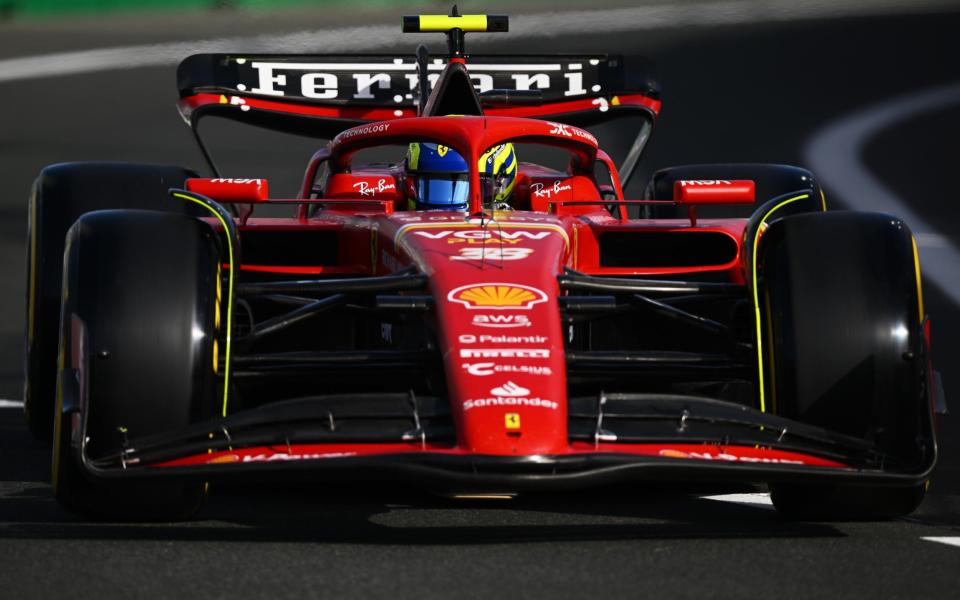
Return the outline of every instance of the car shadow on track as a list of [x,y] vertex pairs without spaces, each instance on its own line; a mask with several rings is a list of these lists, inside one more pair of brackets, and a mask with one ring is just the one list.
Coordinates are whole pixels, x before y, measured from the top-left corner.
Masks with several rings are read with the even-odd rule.
[[412,490],[357,490],[332,492],[320,486],[223,487],[213,493],[194,521],[179,523],[122,523],[92,522],[64,512],[53,499],[48,485],[24,483],[20,489],[8,484],[0,499],[0,538],[255,542],[312,542],[330,544],[417,545],[451,545],[659,539],[689,539],[837,537],[845,534],[828,524],[785,522],[771,507],[736,504],[699,498],[688,489],[665,488],[544,494],[507,500],[452,500]]

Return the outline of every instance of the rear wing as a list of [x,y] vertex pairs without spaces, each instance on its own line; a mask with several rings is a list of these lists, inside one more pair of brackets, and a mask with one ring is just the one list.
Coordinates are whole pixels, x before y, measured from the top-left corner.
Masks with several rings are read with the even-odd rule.
[[[261,55],[197,54],[182,60],[177,74],[180,99],[178,107],[183,118],[194,127],[200,117],[213,114],[273,129],[330,139],[343,130],[366,122],[417,116],[419,70],[414,56],[366,55]],[[472,55],[466,67],[487,115],[541,118],[584,126],[643,111],[653,118],[660,109],[659,88],[644,59],[608,55],[518,56]],[[432,90],[446,65],[446,58],[430,58],[427,63],[427,81]]]
[[[368,55],[263,55],[197,54],[184,59],[178,67],[179,111],[189,126],[213,174],[219,172],[199,133],[199,122],[203,116],[214,115],[278,131],[329,139],[346,129],[368,122],[417,116],[446,68],[448,59],[428,56],[422,45],[416,56]],[[643,58],[601,55],[473,55],[465,68],[477,94],[483,114],[544,119],[584,127],[628,116],[644,116],[632,146],[619,169],[624,187],[634,173],[660,107],[660,90],[649,63]],[[451,60],[464,64],[466,59],[456,56]]]

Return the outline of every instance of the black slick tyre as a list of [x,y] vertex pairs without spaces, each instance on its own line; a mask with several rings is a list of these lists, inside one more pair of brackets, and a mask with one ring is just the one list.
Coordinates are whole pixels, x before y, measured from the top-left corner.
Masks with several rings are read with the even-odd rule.
[[214,232],[206,223],[188,216],[149,211],[114,210],[89,213],[78,220],[67,236],[64,304],[62,310],[53,470],[55,497],[65,508],[94,518],[164,520],[185,518],[197,510],[204,496],[204,483],[194,481],[110,479],[93,475],[87,465],[122,451],[130,440],[175,430],[217,414],[216,335],[219,251]]
[[883,214],[840,211],[797,215],[774,222],[762,236],[758,250],[758,300],[762,323],[765,411],[868,441],[882,458],[885,470],[915,475],[915,482],[896,486],[770,484],[774,504],[785,515],[796,518],[883,519],[911,513],[923,498],[923,479],[935,460],[926,345],[924,334],[920,280],[911,233],[901,220]]
[[120,163],[64,163],[45,168],[35,181],[29,204],[27,264],[27,305],[25,345],[25,370],[24,401],[28,426],[35,438],[50,440],[52,431],[55,399],[59,316],[63,268],[64,241],[68,229],[80,216],[90,211],[113,208],[147,209],[184,214],[201,215],[197,207],[171,198],[167,192],[171,187],[183,187],[185,179],[197,175],[181,167]]

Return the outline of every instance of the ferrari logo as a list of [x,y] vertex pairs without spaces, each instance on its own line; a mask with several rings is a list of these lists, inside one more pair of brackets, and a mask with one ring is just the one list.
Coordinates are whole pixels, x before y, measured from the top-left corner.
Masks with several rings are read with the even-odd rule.
[[517,413],[505,413],[505,428],[508,430],[519,430],[521,427],[520,415]]
[[437,144],[437,153],[438,153],[440,157],[444,157],[448,152],[449,151],[449,147],[442,145]]

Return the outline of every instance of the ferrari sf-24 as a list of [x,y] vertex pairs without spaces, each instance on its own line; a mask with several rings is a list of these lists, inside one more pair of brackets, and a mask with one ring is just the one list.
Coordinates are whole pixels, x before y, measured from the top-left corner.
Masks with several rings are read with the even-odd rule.
[[[935,413],[943,397],[931,363],[929,320],[924,310],[917,246],[908,226],[894,215],[830,210],[814,175],[801,167],[770,164],[683,165],[655,171],[638,199],[624,198],[661,107],[659,87],[643,60],[615,55],[467,56],[465,33],[508,31],[505,15],[404,16],[404,31],[444,33],[448,52],[441,58],[421,45],[413,56],[198,54],[178,66],[179,110],[200,145],[209,173],[159,165],[77,162],[46,167],[35,182],[30,208],[25,414],[34,435],[52,440],[54,495],[68,509],[108,518],[186,518],[199,508],[209,485],[225,480],[400,481],[451,493],[517,493],[653,482],[741,482],[768,485],[776,508],[793,518],[887,518],[912,512],[922,500],[936,458]],[[295,198],[272,198],[265,178],[223,177],[199,130],[207,116],[330,141],[311,157]],[[635,139],[618,168],[587,127],[613,122],[638,124]],[[524,161],[549,156],[551,165]]]

